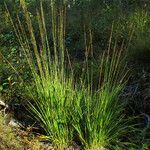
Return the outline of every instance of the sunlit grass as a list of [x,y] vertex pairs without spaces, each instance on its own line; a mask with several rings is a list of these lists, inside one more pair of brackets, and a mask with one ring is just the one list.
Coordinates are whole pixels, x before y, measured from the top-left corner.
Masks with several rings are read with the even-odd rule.
[[125,64],[124,59],[121,54],[123,49],[123,47],[118,51],[115,46],[111,56],[108,50],[108,54],[104,54],[101,58],[101,62],[100,67],[101,65],[100,75],[99,86],[97,90],[93,92],[90,82],[86,88],[84,84],[81,84],[77,91],[76,96],[77,94],[77,99],[76,103],[73,108],[74,113],[72,117],[73,119],[73,125],[83,145],[88,149],[93,149],[102,150],[111,145],[112,144],[121,143],[121,136],[126,135],[130,127],[127,120],[124,117],[124,109],[127,102],[126,100],[121,99],[120,95],[126,83],[128,75],[128,71]]
[[[59,9],[59,13],[56,9],[57,6],[55,1],[51,1],[50,6],[51,6],[52,22],[53,47],[51,49],[48,39],[48,34],[46,30],[45,18],[42,3],[41,4],[40,11],[37,11],[37,19],[39,27],[40,34],[41,44],[37,43],[34,30],[31,19],[29,15],[25,1],[21,0],[20,2],[23,10],[25,22],[27,23],[25,27],[18,16],[17,17],[18,24],[14,23],[12,19],[11,20],[15,30],[17,37],[25,56],[29,66],[30,66],[31,71],[34,82],[33,88],[27,87],[28,91],[31,96],[33,100],[29,102],[30,110],[31,112],[46,132],[49,139],[53,143],[58,146],[59,149],[62,149],[68,146],[71,141],[73,137],[73,129],[70,124],[70,118],[68,114],[73,101],[74,96],[73,85],[73,79],[72,75],[67,74],[65,70],[64,57],[64,51],[65,47],[64,46],[65,28],[64,23],[65,25],[65,6],[62,1],[61,9]],[[24,28],[27,27],[27,29]]]
[[[111,41],[112,35],[111,35],[107,52],[103,54],[100,58],[99,84],[97,89],[93,90],[93,79],[92,70],[90,72],[87,66],[89,66],[88,56],[86,56],[86,68],[84,72],[76,83],[74,81],[74,76],[72,71],[67,71],[67,66],[65,62],[65,13],[66,11],[64,2],[58,5],[52,0],[50,4],[51,7],[53,46],[50,46],[45,19],[42,3],[39,11],[37,11],[37,21],[39,26],[40,38],[40,45],[36,39],[35,33],[31,19],[24,0],[20,0],[26,25],[21,22],[21,19],[17,15],[17,23],[14,23],[12,19],[11,20],[17,37],[25,56],[31,71],[34,83],[33,82],[32,88],[27,86],[28,91],[34,101],[29,101],[30,111],[46,132],[47,136],[52,143],[59,147],[57,149],[65,149],[72,141],[76,133],[77,136],[86,149],[99,150],[105,149],[105,147],[109,146],[113,143],[119,143],[121,142],[120,138],[127,133],[128,125],[124,118],[124,105],[127,103],[121,99],[120,95],[126,83],[127,79],[128,70],[126,70],[126,65],[124,61],[124,56],[122,56],[124,48],[123,43],[119,51],[116,45],[111,50]],[[90,31],[90,43],[89,49],[86,47],[86,55],[90,50],[92,53],[92,36]]]

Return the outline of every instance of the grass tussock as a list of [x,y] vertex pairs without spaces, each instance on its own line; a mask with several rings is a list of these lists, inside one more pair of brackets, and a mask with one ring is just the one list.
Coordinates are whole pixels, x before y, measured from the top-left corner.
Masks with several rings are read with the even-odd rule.
[[[127,79],[128,70],[126,70],[126,66],[123,55],[124,46],[122,45],[120,50],[115,45],[111,50],[111,37],[110,40],[108,51],[100,57],[100,61],[99,82],[98,87],[94,90],[92,89],[93,85],[92,71],[85,69],[84,75],[81,75],[78,81],[74,83],[74,75],[72,69],[68,71],[65,58],[65,34],[65,15],[66,11],[64,2],[58,4],[51,0],[50,7],[51,5],[52,29],[53,44],[51,47],[48,38],[48,34],[46,28],[44,13],[42,3],[39,11],[37,11],[37,19],[39,27],[40,37],[40,45],[37,41],[34,33],[34,29],[32,23],[26,4],[24,0],[20,0],[26,24],[25,27],[17,15],[17,24],[11,20],[18,39],[32,73],[33,81],[34,81],[32,87],[25,84],[33,101],[29,101],[30,111],[45,131],[49,139],[53,144],[57,145],[58,149],[65,149],[73,140],[75,136],[80,140],[85,149],[102,150],[113,145],[122,145],[122,137],[127,134],[128,131],[131,126],[128,125],[128,121],[124,119],[124,108],[126,101],[120,98],[121,93],[126,83]],[[87,65],[88,63],[88,59],[86,59]]]
[[127,103],[126,100],[121,99],[120,95],[125,85],[127,78],[128,70],[125,69],[125,65],[123,59],[121,55],[121,50],[117,52],[115,48],[111,58],[109,54],[105,55],[105,53],[101,58],[101,65],[100,75],[99,86],[97,90],[93,92],[90,83],[87,87],[83,84],[79,87],[76,93],[77,97],[76,98],[76,103],[73,107],[73,125],[80,139],[87,149],[93,149],[91,150],[97,149],[101,150],[108,146],[113,145],[117,143],[121,143],[121,137],[127,133],[131,127],[127,122],[124,117],[124,108]]

